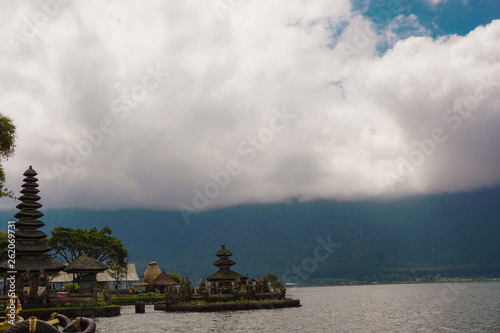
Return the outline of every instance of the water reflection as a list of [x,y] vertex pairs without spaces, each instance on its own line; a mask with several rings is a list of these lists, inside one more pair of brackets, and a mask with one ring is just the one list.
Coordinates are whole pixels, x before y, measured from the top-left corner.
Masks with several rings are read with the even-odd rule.
[[153,310],[153,306],[147,306],[145,314],[134,314],[134,306],[122,307],[122,316],[113,318],[97,318],[98,332],[152,332],[273,332],[413,332],[417,331],[430,332],[493,332],[500,331],[500,282],[483,283],[428,284],[352,286],[346,287],[317,287],[289,289],[287,294],[294,298],[299,298],[303,306],[299,308],[208,313],[166,313]]

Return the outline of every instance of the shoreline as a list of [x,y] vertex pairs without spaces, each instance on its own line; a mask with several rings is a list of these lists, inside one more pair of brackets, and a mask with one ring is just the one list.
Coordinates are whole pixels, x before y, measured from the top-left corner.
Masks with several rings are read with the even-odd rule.
[[436,281],[414,281],[394,282],[360,283],[336,284],[326,284],[322,285],[318,284],[304,285],[290,286],[286,286],[287,290],[298,288],[315,287],[335,287],[356,286],[379,285],[389,285],[412,284],[420,284],[443,283],[456,283],[479,282],[500,282],[500,278],[494,278],[490,279],[470,279],[466,280],[464,279],[458,280]]

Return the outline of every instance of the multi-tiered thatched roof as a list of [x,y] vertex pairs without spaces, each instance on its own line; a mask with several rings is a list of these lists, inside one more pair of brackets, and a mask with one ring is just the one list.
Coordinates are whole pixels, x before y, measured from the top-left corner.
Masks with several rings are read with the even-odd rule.
[[206,278],[211,284],[218,282],[233,282],[238,276],[241,280],[245,278],[244,276],[238,273],[231,270],[231,266],[235,265],[237,263],[229,258],[233,254],[227,249],[223,243],[220,250],[215,255],[220,258],[212,264],[220,269],[218,271],[212,274]]
[[24,272],[28,270],[33,273],[42,270],[49,272],[56,272],[62,270],[65,266],[61,263],[54,260],[45,253],[51,250],[49,246],[40,241],[48,236],[38,229],[42,227],[46,224],[38,220],[44,214],[37,210],[43,206],[38,202],[40,199],[36,175],[38,174],[30,167],[23,175],[25,176],[24,181],[19,199],[22,202],[16,206],[20,211],[13,216],[19,220],[13,224],[17,230],[15,233],[15,250],[16,256],[15,265],[11,266],[8,260],[0,264],[0,270],[5,271],[11,271]]

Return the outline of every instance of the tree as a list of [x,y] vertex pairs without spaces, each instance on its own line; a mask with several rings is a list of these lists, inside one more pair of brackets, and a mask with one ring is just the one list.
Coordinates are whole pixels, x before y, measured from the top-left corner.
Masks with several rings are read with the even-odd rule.
[[3,250],[6,249],[9,243],[8,234],[8,233],[2,230],[0,230],[0,262],[2,262],[8,259],[8,252],[6,251]]
[[[13,122],[9,117],[0,114],[0,161],[2,162],[10,157],[14,154],[15,149],[16,127]],[[0,197],[7,197],[14,198],[13,192],[9,190],[5,187],[5,175],[3,166],[0,162]]]
[[176,282],[179,283],[182,281],[180,276],[178,275],[180,274],[174,273],[168,273],[170,274],[166,274],[170,277]]
[[70,263],[84,255],[84,254],[101,262],[105,262],[109,260],[121,266],[126,266],[125,260],[128,255],[128,251],[123,246],[122,242],[115,237],[111,235],[112,231],[110,227],[105,227],[99,231],[96,227],[89,229],[76,229],[59,226],[54,229],[51,233],[52,237],[48,240],[48,244],[52,249],[55,255]]
[[270,283],[272,288],[276,290],[281,288],[283,285],[282,283],[278,281],[278,277],[274,274],[272,273],[268,273],[267,276],[267,278],[269,282]]
[[109,260],[107,266],[108,264],[108,271],[110,275],[116,282],[115,289],[119,289],[118,288],[120,281],[121,281],[125,280],[127,276],[127,266],[125,262],[125,264],[121,264],[116,262],[112,260]]

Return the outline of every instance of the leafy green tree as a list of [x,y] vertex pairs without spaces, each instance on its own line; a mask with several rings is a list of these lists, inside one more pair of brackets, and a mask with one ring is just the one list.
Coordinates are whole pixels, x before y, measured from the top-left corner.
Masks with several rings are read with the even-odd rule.
[[7,232],[0,230],[0,262],[2,262],[8,259],[8,252],[3,250],[9,245],[7,244],[9,244]]
[[168,273],[170,274],[166,274],[170,277],[176,282],[179,283],[182,281],[181,276],[180,278],[179,274],[175,273]]
[[267,276],[267,278],[269,282],[270,283],[272,288],[276,290],[281,288],[283,285],[282,283],[278,281],[278,276],[272,273],[268,273]]
[[120,263],[113,261],[115,260],[111,260],[107,263],[109,270],[108,268],[108,272],[113,279],[115,279],[116,284],[115,285],[115,289],[118,289],[119,283],[127,278],[127,267],[126,263]]
[[[16,127],[13,122],[10,118],[4,115],[0,114],[0,162],[2,162],[10,157],[14,154],[15,148],[16,131]],[[2,163],[0,163],[0,197],[7,197],[14,198],[13,192],[8,190],[5,186],[5,175]]]
[[128,252],[123,246],[122,242],[115,237],[111,235],[112,231],[110,227],[105,227],[99,231],[96,227],[89,229],[75,229],[58,226],[51,233],[51,237],[48,241],[48,244],[52,249],[55,255],[70,263],[84,255],[84,254],[101,262],[107,262],[108,260],[121,266],[126,266],[125,260],[128,256]]

